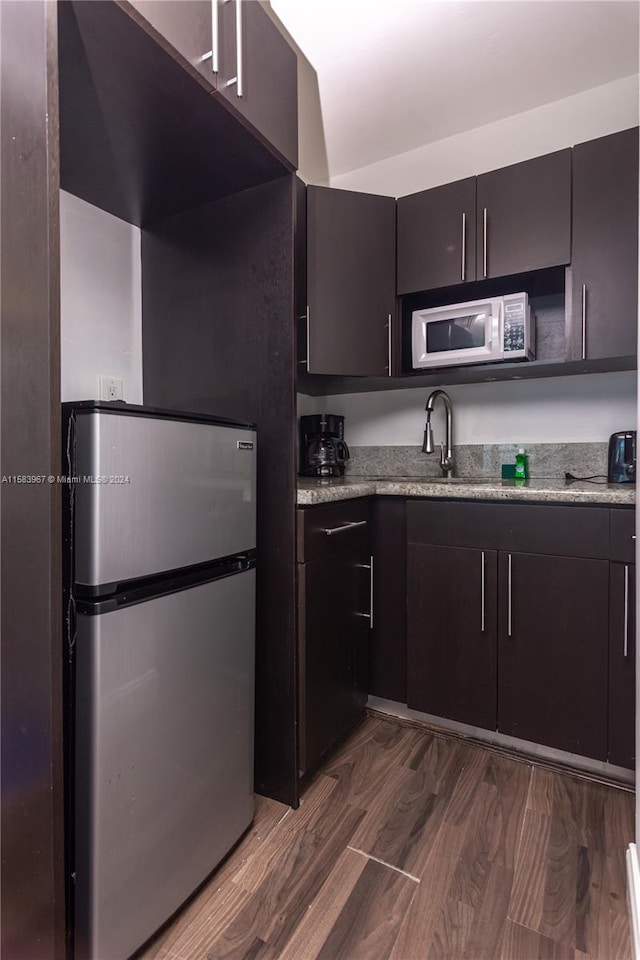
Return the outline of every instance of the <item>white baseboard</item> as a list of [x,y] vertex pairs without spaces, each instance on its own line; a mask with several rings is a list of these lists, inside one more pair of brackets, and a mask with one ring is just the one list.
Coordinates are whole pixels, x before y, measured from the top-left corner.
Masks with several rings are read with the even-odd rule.
[[638,850],[635,843],[631,843],[626,852],[627,875],[627,893],[634,960],[640,960],[640,865],[638,859]]

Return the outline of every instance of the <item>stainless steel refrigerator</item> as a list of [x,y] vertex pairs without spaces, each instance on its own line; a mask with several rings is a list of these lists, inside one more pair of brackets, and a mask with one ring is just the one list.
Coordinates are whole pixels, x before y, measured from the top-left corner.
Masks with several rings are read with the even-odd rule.
[[63,458],[69,477],[65,513],[67,581],[66,624],[69,678],[69,865],[73,909],[72,926],[76,960],[126,960],[164,923],[219,863],[253,820],[253,780],[256,481],[256,437],[254,425],[128,405],[88,402],[64,406]]

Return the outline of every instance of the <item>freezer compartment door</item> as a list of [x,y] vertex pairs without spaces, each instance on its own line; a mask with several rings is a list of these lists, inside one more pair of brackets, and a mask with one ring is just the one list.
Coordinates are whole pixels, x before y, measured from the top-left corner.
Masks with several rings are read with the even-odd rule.
[[254,431],[203,423],[121,414],[96,410],[76,414],[75,439],[71,453],[71,474],[79,479],[74,486],[75,535],[75,583],[81,586],[112,585],[225,557],[255,548],[256,520],[256,435]]
[[253,788],[255,574],[252,570],[98,616],[79,615],[76,646],[75,799],[75,928],[76,960],[125,960],[155,932],[210,873],[253,820]]

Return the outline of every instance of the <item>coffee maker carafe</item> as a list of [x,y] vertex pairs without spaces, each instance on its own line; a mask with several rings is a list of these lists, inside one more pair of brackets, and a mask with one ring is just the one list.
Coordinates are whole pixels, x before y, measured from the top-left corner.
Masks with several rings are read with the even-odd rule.
[[349,459],[349,449],[344,440],[344,417],[330,414],[320,414],[300,417],[300,475],[312,477],[335,477],[344,475],[346,461]]

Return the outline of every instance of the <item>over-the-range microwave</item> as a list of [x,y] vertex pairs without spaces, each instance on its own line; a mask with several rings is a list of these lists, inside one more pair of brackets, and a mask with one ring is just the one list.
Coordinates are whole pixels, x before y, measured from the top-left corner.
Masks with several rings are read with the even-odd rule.
[[412,365],[414,369],[503,361],[532,360],[535,356],[535,342],[534,319],[531,314],[527,292],[512,294],[433,308],[417,310],[412,313]]

